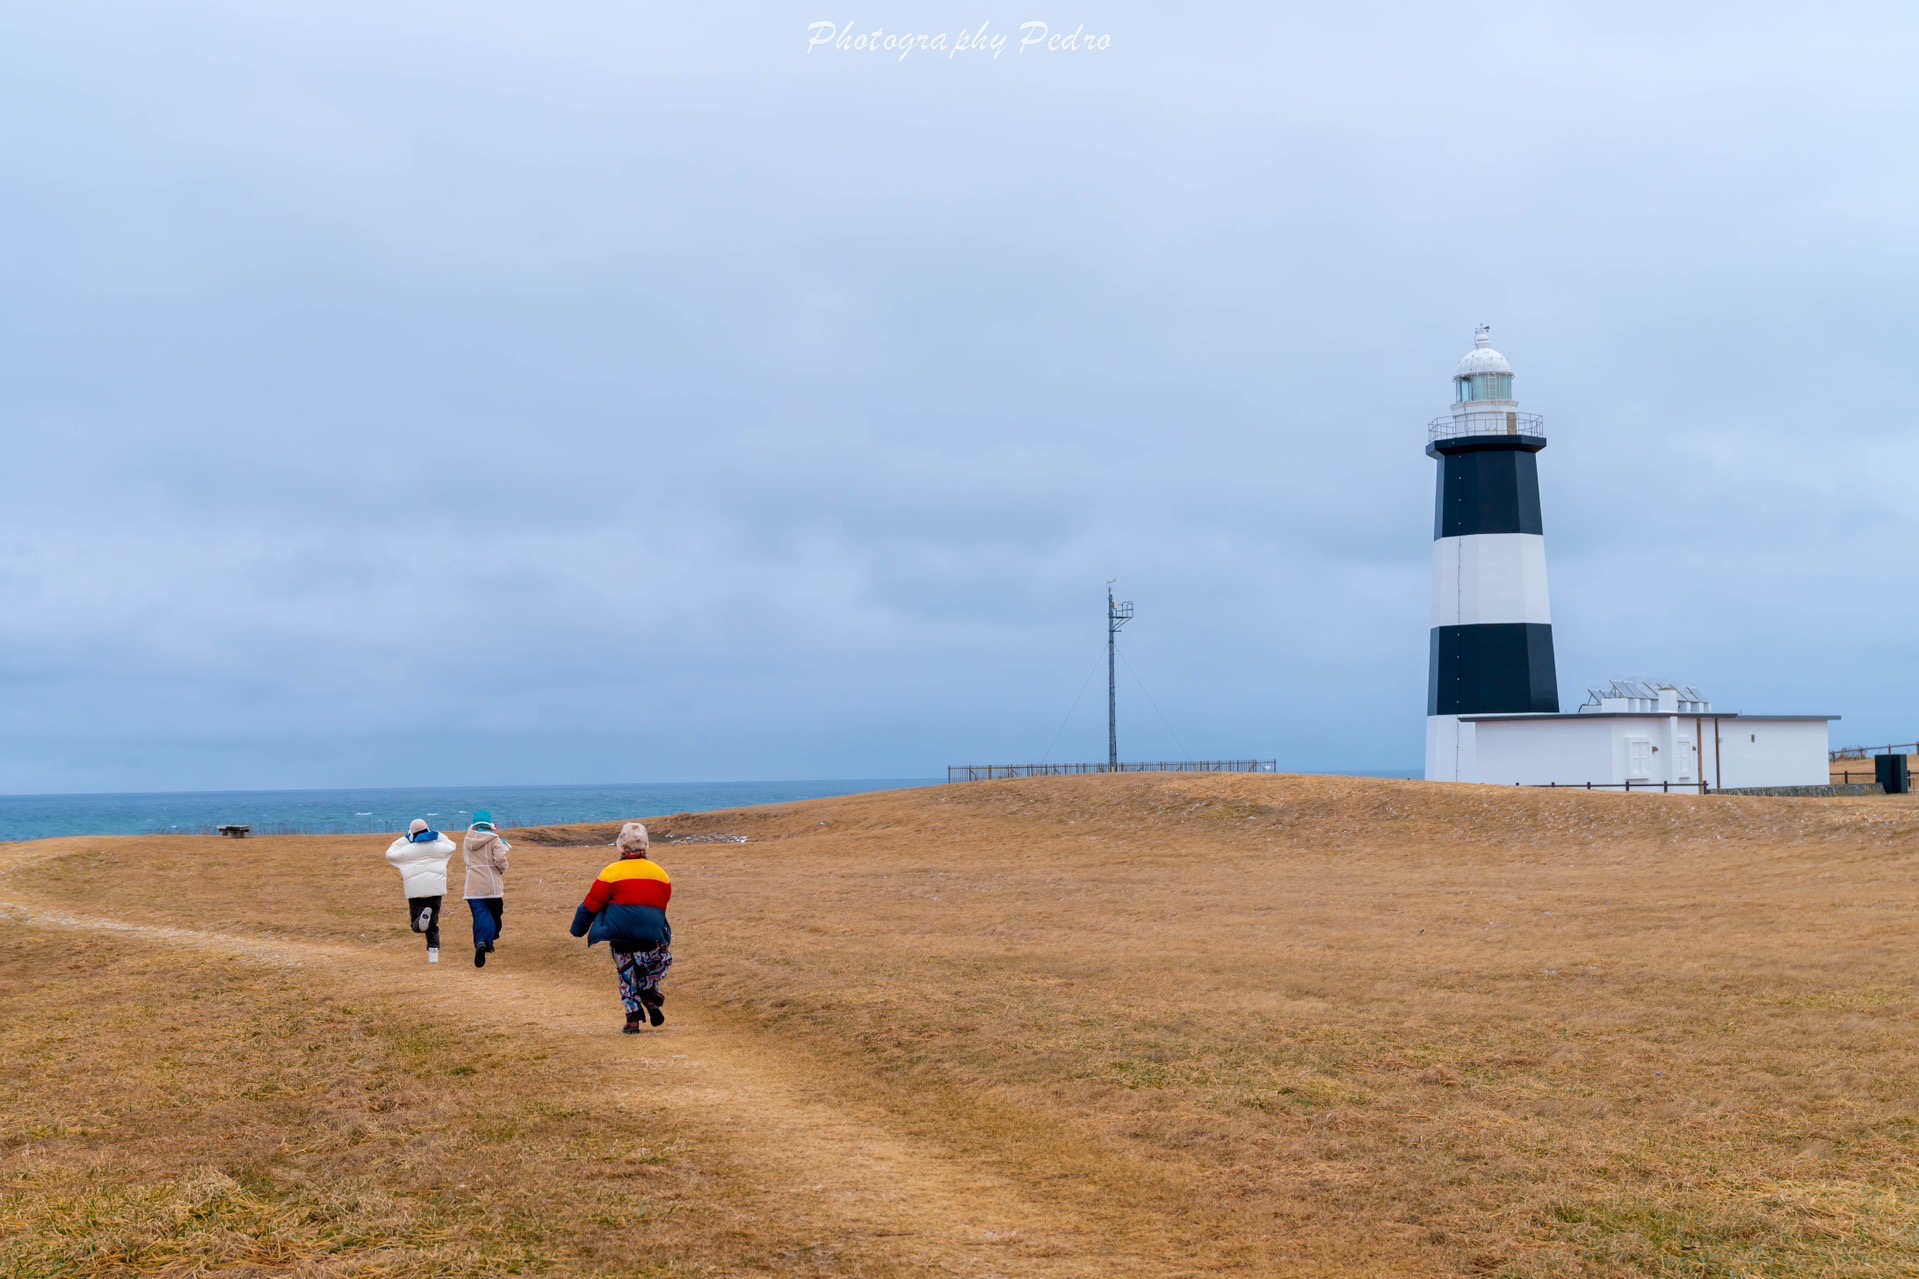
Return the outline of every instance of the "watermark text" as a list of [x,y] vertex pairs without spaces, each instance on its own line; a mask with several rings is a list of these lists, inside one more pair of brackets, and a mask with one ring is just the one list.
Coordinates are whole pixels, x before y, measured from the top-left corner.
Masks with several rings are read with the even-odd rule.
[[1112,35],[1088,33],[1082,23],[1070,32],[1052,28],[1047,22],[1034,20],[1021,23],[1011,31],[994,31],[990,21],[961,30],[956,34],[889,31],[880,26],[866,31],[850,21],[843,24],[823,20],[807,24],[807,54],[820,51],[889,55],[902,62],[914,55],[956,58],[963,54],[997,59],[1011,47],[1017,55],[1029,52],[1060,53],[1103,52],[1112,48]]

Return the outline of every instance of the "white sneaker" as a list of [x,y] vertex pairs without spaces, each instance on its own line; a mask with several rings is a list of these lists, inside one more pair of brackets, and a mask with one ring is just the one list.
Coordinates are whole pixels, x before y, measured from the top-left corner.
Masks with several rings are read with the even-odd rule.
[[427,952],[427,962],[431,964],[437,964],[439,961],[439,952],[438,948],[429,948]]
[[415,931],[424,932],[429,928],[432,922],[432,908],[423,908],[415,920]]

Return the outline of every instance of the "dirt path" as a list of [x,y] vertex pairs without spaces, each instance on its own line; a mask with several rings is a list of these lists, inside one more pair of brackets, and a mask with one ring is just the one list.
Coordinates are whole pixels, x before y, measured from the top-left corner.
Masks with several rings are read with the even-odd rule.
[[[0,922],[39,928],[82,929],[157,939],[248,962],[326,971],[340,988],[403,995],[470,1023],[477,1018],[549,1035],[586,1071],[603,1071],[629,1104],[665,1106],[719,1144],[734,1167],[746,1169],[768,1210],[820,1225],[823,1246],[854,1244],[910,1271],[944,1275],[1149,1275],[1174,1273],[1136,1256],[1118,1256],[1093,1232],[1029,1201],[1015,1185],[926,1144],[888,1131],[883,1111],[822,1101],[809,1087],[804,1062],[748,1034],[690,1017],[634,1038],[620,1035],[610,989],[592,996],[548,975],[395,966],[389,956],[337,945],[152,925],[77,913],[0,894]],[[0,851],[0,867],[15,871],[38,856],[23,849]]]

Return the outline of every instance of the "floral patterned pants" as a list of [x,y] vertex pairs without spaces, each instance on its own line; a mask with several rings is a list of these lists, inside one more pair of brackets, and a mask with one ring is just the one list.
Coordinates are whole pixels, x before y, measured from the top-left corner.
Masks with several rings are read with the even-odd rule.
[[620,987],[622,1003],[628,1015],[643,1012],[642,992],[655,991],[673,963],[669,946],[663,943],[651,949],[630,953],[614,952],[614,959]]

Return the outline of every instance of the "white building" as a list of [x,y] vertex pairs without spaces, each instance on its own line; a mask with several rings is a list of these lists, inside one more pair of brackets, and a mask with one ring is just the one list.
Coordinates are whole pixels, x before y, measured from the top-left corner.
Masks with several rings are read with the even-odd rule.
[[1561,786],[1619,789],[1727,789],[1828,784],[1829,721],[1838,717],[1746,714],[1716,710],[1691,687],[1666,683],[1621,680],[1602,690],[1592,690],[1588,703],[1572,714],[1462,716],[1460,780],[1506,785]]

